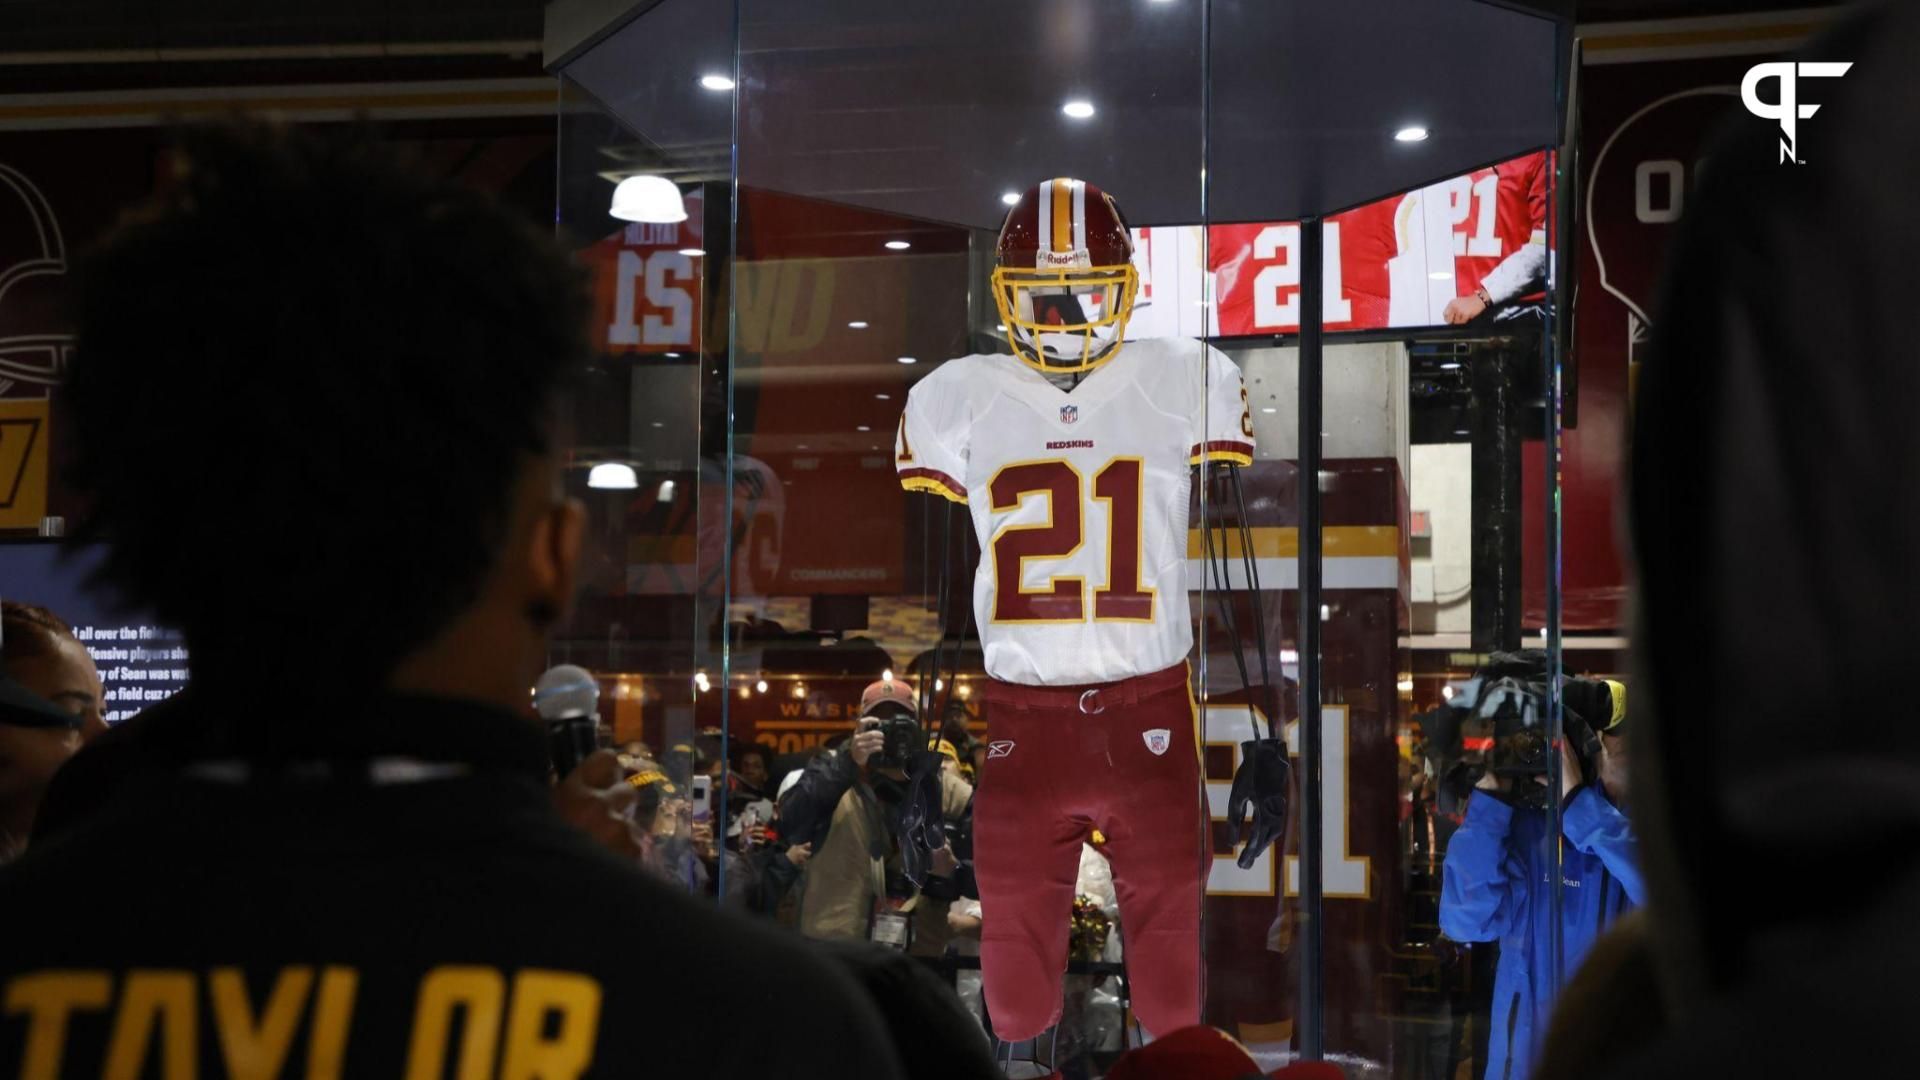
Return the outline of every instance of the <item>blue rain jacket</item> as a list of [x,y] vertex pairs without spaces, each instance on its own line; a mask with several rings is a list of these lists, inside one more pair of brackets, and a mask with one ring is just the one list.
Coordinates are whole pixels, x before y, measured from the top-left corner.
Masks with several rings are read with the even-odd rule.
[[[1552,943],[1549,816],[1545,810],[1518,809],[1481,791],[1473,793],[1463,823],[1450,840],[1444,863],[1440,923],[1444,934],[1460,942],[1500,942],[1486,1080],[1525,1080],[1545,1032],[1557,988],[1548,984]],[[1600,932],[1620,913],[1645,901],[1644,884],[1628,819],[1596,787],[1583,785],[1575,790],[1563,811],[1563,977],[1570,976]]]

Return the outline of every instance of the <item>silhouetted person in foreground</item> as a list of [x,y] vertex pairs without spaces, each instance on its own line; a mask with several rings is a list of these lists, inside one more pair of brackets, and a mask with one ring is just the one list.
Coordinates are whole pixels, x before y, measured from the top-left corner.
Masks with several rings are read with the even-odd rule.
[[[1920,249],[1920,203],[1912,197],[1920,153],[1920,88],[1911,71],[1920,50],[1920,9],[1892,4],[1838,27],[1796,60],[1853,64],[1843,77],[1799,77],[1798,104],[1819,110],[1798,120],[1793,161],[1782,161],[1782,125],[1730,106],[1727,131],[1700,155],[1709,164],[1689,203],[1639,389],[1632,456],[1631,534],[1639,573],[1634,804],[1649,890],[1647,913],[1601,943],[1562,999],[1538,1076],[1803,1078],[1911,1074],[1913,977],[1920,960],[1920,728],[1907,701],[1916,665],[1910,624],[1920,605],[1920,505],[1908,496],[1920,474],[1920,347],[1914,334],[1914,252]],[[1762,99],[1779,101],[1778,81],[1759,87]]]
[[[85,750],[68,767],[118,778],[112,803],[74,811],[0,874],[0,1075],[101,1075],[896,1076],[896,1056],[871,1007],[849,979],[790,939],[679,896],[554,813],[542,736],[525,709],[552,628],[568,606],[583,528],[582,508],[562,494],[555,404],[586,350],[582,282],[561,250],[482,196],[408,172],[367,141],[238,125],[186,133],[164,194],[129,218],[84,265],[68,400],[80,483],[92,501],[85,534],[109,544],[102,576],[124,598],[184,633],[193,669],[189,688]],[[751,967],[759,978],[742,989],[726,973]]]

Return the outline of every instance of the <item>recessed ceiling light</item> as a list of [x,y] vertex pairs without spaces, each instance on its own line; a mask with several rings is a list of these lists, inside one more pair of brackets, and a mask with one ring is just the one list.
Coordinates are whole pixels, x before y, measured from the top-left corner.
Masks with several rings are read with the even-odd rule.
[[1430,280],[1438,281],[1453,280],[1454,274],[1450,271],[1436,271],[1430,273],[1428,276]]
[[1440,370],[1456,370],[1460,368],[1461,364],[1457,362],[1447,362],[1440,365]]
[[1016,205],[1019,201],[1020,197],[1019,193],[1011,191],[1001,194],[1001,200],[1003,204],[1010,206]]
[[868,425],[858,425],[856,430],[862,432],[869,432],[873,429]]
[[1456,429],[1453,433],[1456,435],[1468,435],[1471,433],[1466,429]]
[[892,240],[886,242],[884,246],[890,250],[900,251],[909,249],[911,246],[910,242],[903,240]]
[[898,362],[902,364],[909,365],[916,364],[918,358],[907,356],[898,357]]
[[891,400],[891,395],[884,393],[877,393],[874,397],[878,400]]
[[1083,100],[1074,100],[1064,103],[1061,110],[1066,116],[1076,119],[1088,119],[1095,115],[1095,107],[1091,102]]
[[711,73],[702,76],[699,81],[702,87],[711,91],[721,92],[733,90],[735,86],[735,82],[727,76],[715,73]]
[[869,327],[869,322],[857,320],[851,321],[847,324],[849,328],[856,329],[864,329]]
[[1430,133],[1427,128],[1418,126],[1409,126],[1395,131],[1394,140],[1401,142],[1417,142],[1424,141],[1429,138]]
[[1265,414],[1273,414],[1277,413],[1277,407],[1262,407],[1261,412]]
[[697,247],[682,248],[678,250],[678,254],[690,257],[702,257],[706,255],[705,250]]

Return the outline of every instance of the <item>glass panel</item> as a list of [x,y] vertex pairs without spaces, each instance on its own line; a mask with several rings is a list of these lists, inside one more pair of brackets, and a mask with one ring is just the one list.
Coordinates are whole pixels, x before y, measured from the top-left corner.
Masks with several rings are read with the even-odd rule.
[[1417,333],[1402,351],[1409,579],[1403,584],[1397,692],[1381,774],[1397,772],[1395,788],[1380,787],[1371,814],[1395,830],[1383,880],[1388,921],[1377,976],[1386,993],[1380,1003],[1355,1012],[1387,1046],[1392,1073],[1405,1076],[1525,1075],[1538,1049],[1556,990],[1601,916],[1583,901],[1619,887],[1560,836],[1557,759],[1549,743],[1557,694],[1549,677],[1546,593],[1526,591],[1527,571],[1549,563],[1548,512],[1558,506],[1549,462],[1549,269],[1554,158],[1537,151],[1390,199],[1395,215],[1427,235],[1421,272],[1429,310],[1460,329]]
[[567,404],[575,444],[567,485],[591,510],[578,614],[554,642],[554,662],[584,665],[602,682],[603,741],[615,746],[640,792],[635,814],[650,836],[646,863],[661,876],[697,893],[716,896],[727,890],[724,829],[749,799],[727,781],[725,696],[734,689],[723,676],[722,635],[730,533],[755,504],[731,488],[725,435],[727,294],[724,279],[712,271],[728,242],[730,95],[701,87],[699,74],[730,71],[730,16],[722,4],[669,0],[568,67],[561,80],[558,228],[593,281],[592,333],[600,354]]
[[[1522,582],[1548,584],[1543,509],[1556,506],[1545,447],[1537,260],[1484,316],[1455,303],[1544,231],[1540,157],[1483,168],[1381,200],[1379,192],[1545,142],[1554,118],[1515,95],[1552,26],[1484,4],[1458,5],[1474,36],[1521,57],[1472,84],[1433,38],[1453,23],[1423,8],[1375,0],[1328,14],[1235,3],[980,2],[935,10],[881,1],[665,0],[567,66],[562,114],[562,223],[595,270],[607,354],[576,402],[581,491],[595,499],[600,556],[587,607],[558,652],[607,672],[618,741],[640,740],[681,787],[729,742],[704,862],[686,824],[662,823],[668,867],[745,909],[815,937],[881,937],[941,966],[1021,1074],[1101,1069],[1123,1046],[1199,1018],[1241,1037],[1267,1069],[1321,1049],[1363,1074],[1427,1076],[1486,1066],[1496,950],[1443,940],[1443,858],[1465,804],[1443,783],[1481,760],[1490,730],[1455,724],[1444,754],[1431,718],[1443,692],[1543,622]],[[1293,766],[1286,831],[1242,868],[1225,818],[1245,743],[1271,721]],[[1392,140],[1404,102],[1392,77],[1331,97],[1334,58],[1361,41],[1377,70],[1406,70],[1425,90],[1477,85],[1477,123],[1439,130],[1426,158]],[[924,776],[946,815],[960,883],[951,899],[901,849],[903,792]],[[1318,675],[1318,911],[1303,902],[1301,679]],[[635,173],[677,181],[689,223],[628,227],[605,217],[614,182]],[[822,806],[776,793],[812,761],[865,759]],[[1302,478],[1301,385],[1321,388],[1317,475]],[[1299,317],[1315,291],[1328,337],[1319,368],[1301,370]],[[637,487],[616,497],[585,487],[590,465],[631,464]],[[1373,41],[1359,28],[1390,8],[1415,44]],[[1302,604],[1302,556],[1318,537],[1320,596]],[[1349,208],[1306,230],[1297,219],[1331,191]],[[1311,235],[1325,248],[1322,274],[1303,284]],[[1302,657],[1301,615],[1318,628],[1320,654]],[[810,845],[808,871],[791,874],[790,845]],[[871,754],[854,734],[870,721],[883,732]]]
[[[1130,1040],[1129,1018],[1159,1031],[1200,1020],[1201,819],[1188,660],[1198,593],[1187,598],[1192,458],[1209,425],[1201,267],[1201,7],[1194,5],[991,2],[933,8],[857,0],[822,11],[769,0],[741,4],[740,225],[735,462],[759,462],[784,490],[789,534],[775,561],[732,600],[764,621],[735,661],[772,685],[804,679],[809,693],[751,718],[758,741],[799,752],[848,736],[866,683],[892,673],[963,759],[940,788],[982,896],[917,903],[910,952],[943,961],[976,1015],[1009,1045],[1015,1075],[1044,1074],[1048,1063],[1097,1071]],[[884,896],[865,877],[836,880],[810,870],[801,900],[801,931],[813,937],[867,936],[871,917],[919,891],[884,859]],[[842,808],[892,797],[884,767],[872,765]],[[851,840],[837,825],[816,845],[815,863]],[[1009,216],[1021,226],[1004,261],[996,246]],[[1238,431],[1242,408],[1235,388],[1225,422]]]

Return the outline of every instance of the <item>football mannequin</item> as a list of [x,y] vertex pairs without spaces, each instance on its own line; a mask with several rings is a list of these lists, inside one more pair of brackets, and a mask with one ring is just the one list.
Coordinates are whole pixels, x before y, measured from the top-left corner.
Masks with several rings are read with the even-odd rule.
[[997,1036],[1010,1042],[1036,1036],[1059,1020],[1075,877],[1082,843],[1097,828],[1112,864],[1136,1015],[1150,1032],[1166,1033],[1200,1021],[1200,914],[1209,855],[1194,705],[1187,663],[1193,628],[1186,590],[1188,519],[1194,466],[1214,462],[1250,465],[1255,443],[1240,371],[1223,353],[1195,341],[1123,339],[1138,285],[1128,227],[1111,197],[1085,181],[1055,178],[1033,187],[1011,208],[1000,234],[992,287],[1013,354],[970,355],[945,363],[910,392],[896,437],[896,465],[903,486],[966,505],[983,550],[972,594],[989,681],[990,743],[975,808],[975,865],[983,909],[982,964],[986,999]]

